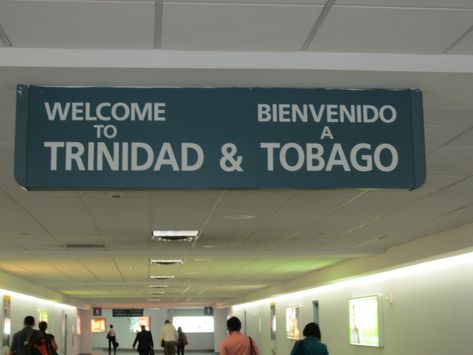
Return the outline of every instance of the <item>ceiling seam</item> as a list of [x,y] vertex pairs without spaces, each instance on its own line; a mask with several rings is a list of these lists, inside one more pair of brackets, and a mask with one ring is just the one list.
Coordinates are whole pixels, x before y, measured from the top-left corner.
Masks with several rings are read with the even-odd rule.
[[112,259],[115,266],[118,272],[119,273],[122,280],[124,282],[126,281],[117,263],[115,258]]
[[301,48],[301,51],[307,51],[312,42],[325,19],[332,8],[336,1],[337,0],[328,0],[324,7],[322,11],[315,22],[308,35]]
[[[471,177],[469,176],[464,176],[464,177],[455,182],[448,185],[422,198],[421,198],[410,204],[405,205],[400,208],[389,214],[385,214],[376,219],[378,222],[383,220],[388,217],[397,213],[403,210],[411,207],[418,203],[435,195],[441,192],[446,190],[451,187],[460,183]],[[342,234],[341,236],[335,237],[329,241],[326,241],[322,243],[317,247],[320,247],[329,244],[329,243],[340,239],[344,237],[347,234]],[[400,230],[405,230],[409,228],[410,227],[402,229]],[[375,239],[378,238],[377,236]],[[372,223],[367,224],[368,225]],[[430,220],[432,219],[427,219]],[[365,227],[361,228],[362,229]]]
[[6,48],[7,47],[13,47],[12,43],[9,38],[4,28],[0,22],[0,39]]
[[40,225],[43,230],[57,243],[63,246],[59,240],[50,232],[48,228],[44,225],[26,208],[8,192],[4,187],[0,185],[0,189],[13,201],[16,205],[28,215],[39,225]]
[[[207,226],[215,211],[219,205],[225,193],[225,190],[222,190],[214,205],[209,213],[200,230],[199,236],[203,234],[205,227]],[[199,240],[200,240],[200,237],[195,239],[191,247],[192,248],[194,248]]]
[[472,25],[461,35],[449,46],[441,53],[446,54],[447,54],[458,44],[467,36],[473,31],[473,25]]
[[66,273],[60,269],[59,269],[48,261],[45,260],[46,264],[50,266],[52,268],[57,271],[61,274],[63,274],[67,278],[73,281],[78,281],[76,280]]
[[105,242],[100,229],[92,213],[84,200],[83,195],[81,191],[78,191],[79,196],[81,203],[89,216],[98,234],[103,245],[105,246]]
[[162,44],[163,12],[163,4],[162,0],[156,0],[155,3],[155,26],[154,30],[155,40],[155,49],[160,49],[162,48]]
[[85,265],[80,259],[76,259],[77,262],[81,265],[82,265],[82,267],[90,273],[95,280],[100,281],[100,279]]
[[442,144],[434,148],[430,151],[428,152],[427,156],[429,156],[433,153],[442,148],[448,145],[456,140],[462,136],[468,133],[473,130],[473,126],[471,126],[456,135],[449,140]]
[[274,250],[295,237],[301,233],[301,232],[305,231],[314,226],[321,221],[333,215],[354,201],[360,198],[370,190],[366,189],[341,205],[322,217],[311,223],[307,226],[300,230],[292,234],[287,238],[282,240],[274,246],[269,250]]

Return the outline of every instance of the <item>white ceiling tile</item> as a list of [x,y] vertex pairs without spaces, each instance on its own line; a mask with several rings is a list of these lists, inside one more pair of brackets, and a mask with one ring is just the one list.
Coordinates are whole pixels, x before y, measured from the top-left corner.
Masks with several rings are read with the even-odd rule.
[[442,8],[473,8],[473,2],[470,0],[337,0],[337,5],[358,5],[381,6],[406,7],[424,7],[431,8],[429,7]]
[[464,131],[464,133],[457,138],[451,142],[451,145],[473,145],[473,130],[471,126],[469,129]]
[[0,21],[14,47],[63,48],[154,48],[155,13],[154,2],[149,1],[145,2],[139,1],[134,2],[104,1],[98,2],[80,1],[0,1]]
[[375,52],[394,53],[440,54],[471,26],[473,19],[473,10],[458,10],[380,7],[366,7],[334,6],[327,16],[321,27],[317,33],[309,49],[313,51]]
[[163,48],[168,49],[203,50],[236,50],[281,51],[300,50],[307,36],[324,6],[240,4],[195,4],[165,3],[163,15]]
[[452,54],[473,55],[473,31],[470,31],[467,35],[458,42],[448,53]]
[[[469,128],[466,126],[449,126],[445,125],[431,126],[430,125],[425,127],[425,141],[427,146],[431,146],[431,149],[445,144]],[[473,144],[471,140],[469,144]]]
[[15,121],[1,121],[0,119],[0,144],[6,144],[13,145],[15,140]]
[[428,125],[468,126],[473,125],[473,110],[452,110],[432,109],[428,109],[424,111],[424,116],[425,124]]

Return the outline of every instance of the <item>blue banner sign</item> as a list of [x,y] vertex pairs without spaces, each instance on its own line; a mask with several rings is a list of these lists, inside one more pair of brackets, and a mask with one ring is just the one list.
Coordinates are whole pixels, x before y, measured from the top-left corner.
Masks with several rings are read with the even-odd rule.
[[68,189],[89,188],[112,189],[197,188],[418,188],[425,181],[425,156],[421,91],[415,90],[348,90],[269,88],[153,88],[47,87],[20,85],[17,91],[17,115],[15,175],[19,184],[29,189]]

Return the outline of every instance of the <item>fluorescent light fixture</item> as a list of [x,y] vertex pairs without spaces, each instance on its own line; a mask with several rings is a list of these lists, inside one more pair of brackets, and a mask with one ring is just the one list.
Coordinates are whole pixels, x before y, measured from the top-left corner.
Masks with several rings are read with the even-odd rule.
[[161,280],[170,280],[175,279],[175,276],[171,275],[150,275],[151,280],[152,279]]
[[163,291],[154,291],[156,292],[151,292],[148,294],[153,295],[163,295],[166,293]]
[[463,265],[473,266],[473,252],[465,254],[429,261],[409,266],[395,269],[388,271],[355,278],[301,291],[280,295],[247,303],[234,305],[233,308],[237,309],[241,309],[277,302],[295,300],[309,296],[313,296],[328,292],[332,292],[338,290],[349,287],[357,287],[375,283],[394,279],[405,278],[413,276],[441,270],[454,266]]
[[150,262],[151,264],[164,265],[177,265],[182,264],[185,262],[181,259],[151,259]]
[[76,311],[78,309],[74,306],[60,303],[53,301],[48,300],[16,292],[3,289],[0,289],[0,295],[8,295],[12,296],[12,298],[20,299],[29,302],[36,302],[57,307],[60,308],[68,310]]
[[158,241],[170,242],[175,241],[185,242],[185,241],[189,242],[197,239],[199,235],[199,230],[153,230],[152,235],[152,239]]
[[149,288],[167,288],[170,286],[166,285],[149,285]]

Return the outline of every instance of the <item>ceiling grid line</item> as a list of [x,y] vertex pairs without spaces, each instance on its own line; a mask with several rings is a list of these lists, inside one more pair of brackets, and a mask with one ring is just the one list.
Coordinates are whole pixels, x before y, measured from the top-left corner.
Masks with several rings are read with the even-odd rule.
[[292,234],[287,238],[282,240],[278,243],[277,243],[269,250],[274,250],[281,246],[283,244],[289,241],[301,233],[316,225],[316,224],[333,215],[354,201],[360,198],[364,195],[370,190],[366,189],[360,193],[355,196],[330,212],[322,217],[311,223],[307,226],[300,230]]
[[112,259],[115,266],[123,282],[127,282],[126,281],[117,263],[115,258]]
[[462,34],[449,46],[441,53],[446,54],[447,54],[458,44],[473,31],[473,25],[472,25]]
[[471,126],[456,135],[444,143],[440,145],[437,146],[430,151],[425,155],[429,156],[433,153],[444,147],[449,145],[459,138],[473,130],[473,126]]
[[161,49],[162,47],[162,40],[163,18],[163,1],[161,0],[155,0],[155,25],[154,29],[155,43],[155,49]]
[[307,51],[309,48],[318,31],[322,25],[325,19],[332,8],[336,1],[337,0],[328,0],[324,7],[322,11],[316,20],[308,35],[301,48],[301,51]]
[[60,241],[53,235],[45,225],[41,222],[26,208],[17,200],[1,185],[0,184],[0,189],[21,209],[29,216],[39,225],[40,225],[43,230],[57,243],[62,245]]
[[83,263],[80,259],[76,259],[76,260],[84,269],[88,271],[95,280],[100,281],[100,279],[86,266],[87,265]]
[[[225,193],[225,190],[222,190],[212,208],[202,225],[201,229],[199,234],[202,235],[206,226],[207,226],[215,211],[219,205]],[[193,243],[191,247],[192,248],[194,248],[200,238],[196,238]]]
[[99,227],[97,222],[94,217],[92,212],[90,210],[85,201],[83,197],[83,193],[80,191],[78,191],[79,196],[81,203],[89,216],[100,238],[103,245],[105,246],[105,241],[103,237],[102,233]]
[[0,22],[0,39],[2,43],[3,43],[5,47],[11,47],[13,46],[12,43],[9,38],[4,28]]
[[54,265],[49,262],[50,261],[45,261],[45,263],[55,270],[62,274],[67,278],[73,281],[78,281],[76,280],[72,277],[66,273],[62,270],[58,268]]
[[[466,180],[472,176],[467,175],[463,177],[457,181],[446,186],[438,190],[419,199],[414,202],[403,206],[391,213],[386,213],[378,218],[374,219],[372,223],[365,223],[363,228],[375,222],[375,221],[379,222],[392,215],[409,208],[422,201],[429,198],[458,184]],[[347,234],[343,233],[337,237],[332,238],[330,241],[325,241],[318,245],[318,248],[336,240],[343,238]],[[373,240],[368,241],[364,244],[370,244],[367,242],[372,242]],[[401,231],[409,228],[400,229]],[[374,238],[376,239],[380,237]]]

